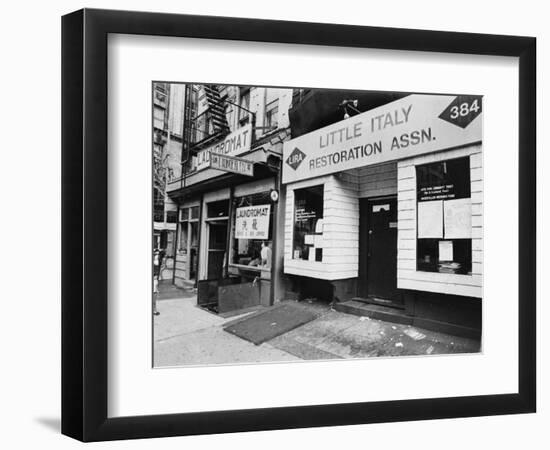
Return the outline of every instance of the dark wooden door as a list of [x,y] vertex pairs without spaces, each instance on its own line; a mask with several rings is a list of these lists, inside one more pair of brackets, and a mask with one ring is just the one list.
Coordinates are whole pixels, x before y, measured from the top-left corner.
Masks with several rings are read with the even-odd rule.
[[223,270],[223,266],[225,259],[227,235],[227,221],[211,222],[208,224],[209,232],[208,251],[207,272],[207,276],[209,280],[222,278]]
[[367,296],[391,300],[396,303],[402,302],[397,290],[397,201],[395,197],[390,199],[372,200],[367,201],[367,262],[366,266],[367,284]]

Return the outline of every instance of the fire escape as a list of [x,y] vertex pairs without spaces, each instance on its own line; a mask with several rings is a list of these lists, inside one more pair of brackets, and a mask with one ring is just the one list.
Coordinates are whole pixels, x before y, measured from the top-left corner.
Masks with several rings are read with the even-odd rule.
[[205,94],[206,108],[202,113],[191,119],[192,134],[193,138],[191,142],[191,149],[197,151],[210,145],[224,138],[230,131],[229,125],[227,121],[225,108],[226,104],[221,97],[217,85],[202,85]]
[[[231,105],[243,111],[249,115],[249,120],[253,125],[255,121],[255,114],[251,111],[239,105],[228,100],[227,97],[222,97],[219,86],[212,84],[203,84],[199,85],[187,85],[186,88],[182,161],[184,177],[192,171],[191,162],[191,157],[195,155],[201,150],[210,146],[224,139],[231,131],[227,118],[227,113],[226,108]],[[197,114],[198,106],[198,92],[201,88],[204,92],[205,109],[199,114]]]

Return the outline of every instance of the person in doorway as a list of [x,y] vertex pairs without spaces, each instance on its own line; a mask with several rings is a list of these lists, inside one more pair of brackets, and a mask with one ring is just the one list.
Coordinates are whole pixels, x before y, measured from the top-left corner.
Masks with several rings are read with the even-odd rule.
[[272,255],[272,251],[267,241],[262,241],[261,246],[261,264],[263,267],[270,268],[271,266]]

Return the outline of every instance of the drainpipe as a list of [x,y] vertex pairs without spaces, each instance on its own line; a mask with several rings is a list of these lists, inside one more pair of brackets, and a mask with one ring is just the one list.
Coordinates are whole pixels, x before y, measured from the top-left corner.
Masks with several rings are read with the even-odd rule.
[[230,189],[229,205],[228,212],[228,220],[226,238],[226,248],[224,261],[224,265],[223,278],[228,278],[229,255],[231,246],[231,240],[232,220],[233,212],[234,190],[234,186],[231,186]]

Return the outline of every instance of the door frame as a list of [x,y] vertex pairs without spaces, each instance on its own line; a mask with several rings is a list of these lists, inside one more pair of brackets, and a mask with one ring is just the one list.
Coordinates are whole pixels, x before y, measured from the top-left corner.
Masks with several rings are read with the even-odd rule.
[[397,193],[395,194],[379,196],[365,197],[359,199],[359,259],[357,291],[357,296],[364,298],[368,298],[368,232],[370,224],[369,221],[369,203],[376,201],[395,200],[397,208]]

